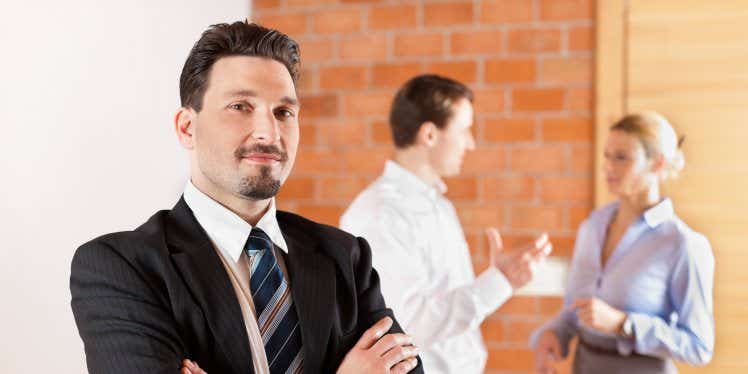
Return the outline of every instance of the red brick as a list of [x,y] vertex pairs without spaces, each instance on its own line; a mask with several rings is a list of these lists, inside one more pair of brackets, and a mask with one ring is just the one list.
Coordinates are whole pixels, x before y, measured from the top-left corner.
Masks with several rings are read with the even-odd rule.
[[363,66],[336,66],[332,67],[320,68],[320,89],[361,89],[367,87],[367,68]]
[[493,88],[489,89],[474,89],[474,110],[476,114],[496,113],[500,113],[504,111],[504,103],[505,101],[504,96],[505,92],[503,88]]
[[361,9],[355,8],[334,9],[334,8],[329,10],[323,10],[316,13],[312,14],[312,18],[313,30],[318,33],[328,34],[335,33],[344,33],[361,31],[362,15]]
[[460,62],[440,62],[427,65],[427,72],[447,77],[461,82],[467,84],[475,82],[477,77],[477,66],[475,61],[462,61]]
[[[582,206],[577,206],[569,208],[569,218],[571,229],[576,233],[581,223],[589,216],[592,211],[591,203],[592,199],[590,199],[584,203],[588,203]],[[594,181],[590,181],[591,184]]]
[[342,158],[345,173],[357,173],[380,174],[383,169],[386,160],[392,158],[392,149],[388,147],[384,148],[351,149],[338,153],[338,157]]
[[506,83],[531,82],[536,79],[536,64],[534,60],[530,59],[523,59],[521,60],[488,60],[485,64],[485,81],[488,83]]
[[547,231],[563,229],[563,216],[561,207],[553,206],[544,206],[516,205],[511,208],[510,217],[510,227],[517,229],[529,229]]
[[385,35],[364,35],[362,36],[353,36],[341,39],[340,42],[339,53],[341,60],[364,60],[368,61],[380,59],[385,59],[387,56],[387,39]]
[[373,70],[372,87],[398,88],[408,80],[413,77],[423,72],[423,68],[421,63],[399,63],[395,64],[378,64],[374,65]]
[[354,117],[372,115],[387,116],[394,93],[395,92],[352,92],[344,95],[343,99],[344,115],[348,117]]
[[503,224],[504,208],[499,205],[493,205],[483,204],[481,205],[460,205],[457,211],[460,221],[465,228],[475,228],[480,229],[488,227],[498,227]]
[[534,180],[530,177],[524,176],[511,176],[507,177],[484,177],[482,181],[482,189],[483,193],[482,198],[485,200],[499,200],[504,201],[531,200],[535,194]]
[[540,18],[543,20],[551,20],[555,21],[562,20],[587,19],[592,19],[593,7],[592,0],[540,0]]
[[299,124],[300,138],[300,146],[313,146],[317,145],[317,139],[318,141],[317,132],[317,126],[312,124]]
[[528,89],[515,89],[512,93],[512,109],[519,111],[559,111],[563,109],[564,105],[564,100],[565,90],[558,88],[530,88]]
[[[575,241],[575,234],[570,234],[566,235],[553,235],[549,238],[553,246],[552,251],[552,256],[565,258],[570,260],[573,254],[574,247]],[[576,229],[578,228],[578,225],[570,225],[570,231],[576,233]]]
[[318,124],[320,139],[319,138],[321,144],[335,147],[361,146],[365,143],[366,135],[366,124],[349,120],[341,121],[326,122]]
[[517,172],[530,173],[560,172],[565,170],[565,157],[564,146],[556,145],[528,145],[526,146],[517,146],[512,149],[510,155],[511,162],[510,169]]
[[480,21],[483,23],[494,24],[498,24],[510,22],[524,22],[531,21],[533,16],[532,1],[526,0],[484,0],[482,4],[480,12]]
[[484,321],[480,326],[484,341],[491,343],[500,343],[504,341],[504,336],[505,332],[503,320],[489,318],[484,320]]
[[296,157],[293,174],[296,176],[307,175],[317,175],[321,173],[335,173],[341,171],[341,165],[335,153],[330,151],[323,151],[307,149],[299,151]]
[[542,322],[522,319],[510,319],[506,322],[509,328],[505,329],[505,339],[507,343],[519,344],[523,345],[528,344],[530,336],[536,329],[542,325]]
[[593,148],[591,143],[593,139],[590,139],[590,144],[582,145],[576,145],[572,146],[571,159],[571,170],[575,172],[587,174],[592,174],[593,170]]
[[573,110],[591,112],[592,106],[591,90],[588,88],[581,87],[583,88],[572,88],[568,89],[568,100],[567,105],[568,109]]
[[302,54],[304,63],[306,64],[324,62],[330,60],[334,54],[333,44],[334,45],[333,41],[329,39],[311,39],[309,40],[304,40],[300,41],[300,47]]
[[341,206],[325,204],[299,204],[297,211],[298,214],[316,222],[317,222],[334,226],[339,226],[339,219],[345,209]]
[[444,3],[438,3],[424,4],[424,22],[425,26],[446,26],[472,23],[473,19],[473,6],[472,2],[448,2]]
[[254,18],[254,22],[266,27],[273,28],[295,37],[307,33],[308,25],[307,13],[303,12],[284,12],[282,13],[263,13]]
[[512,53],[527,53],[550,52],[559,52],[561,39],[560,34],[560,30],[556,29],[513,29],[508,32],[507,52]]
[[367,183],[365,179],[360,177],[342,176],[336,176],[321,178],[320,198],[325,201],[329,200],[350,202],[366,187]]
[[369,10],[368,27],[375,30],[385,29],[406,28],[414,28],[416,25],[416,5],[395,5],[393,6],[389,6],[373,7]]
[[310,177],[297,177],[292,175],[285,181],[280,189],[278,196],[279,199],[313,199],[315,192],[315,179]]
[[437,56],[442,54],[443,48],[443,35],[440,33],[416,33],[412,34],[399,34],[395,36],[394,52],[395,56],[411,57],[416,56]]
[[570,118],[547,118],[542,120],[542,138],[547,141],[583,141],[588,142],[592,140],[593,132],[592,119],[584,117],[572,117]]
[[541,199],[545,202],[586,202],[592,200],[592,179],[585,177],[544,177],[539,180],[541,188]]
[[535,139],[535,119],[503,119],[488,119],[484,120],[483,135],[484,142],[504,142],[531,141]]
[[462,31],[451,33],[450,45],[452,55],[497,54],[502,52],[502,32],[498,30],[489,30],[487,31]]
[[471,200],[475,200],[477,197],[477,177],[456,177],[454,178],[448,178],[444,180],[447,186],[447,191],[446,196],[450,199]]
[[495,312],[494,316],[507,315],[523,315],[534,316],[537,312],[537,305],[536,298],[532,296],[514,296],[506,302]]
[[373,142],[379,144],[393,144],[391,129],[389,125],[388,121],[374,121],[371,126],[371,134]]
[[563,307],[564,303],[562,297],[550,296],[546,296],[542,297],[538,297],[538,302],[540,309],[540,313],[544,316],[548,317],[557,315]]
[[309,92],[314,92],[317,88],[317,79],[316,67],[305,67],[300,70],[299,78],[296,85],[298,91],[302,96]]
[[589,51],[594,49],[594,43],[593,28],[590,26],[578,26],[574,27],[570,27],[568,32],[569,50],[574,51]]
[[572,57],[570,58],[551,58],[541,60],[540,67],[540,81],[543,83],[591,83],[592,79],[592,71],[591,58],[587,57]]
[[308,95],[304,96],[300,99],[301,107],[299,114],[301,118],[311,118],[335,116],[338,114],[337,97],[332,94],[327,94],[323,95]]
[[504,168],[504,148],[492,148],[482,147],[467,153],[464,160],[462,170],[464,174],[477,174],[494,173],[502,171]]

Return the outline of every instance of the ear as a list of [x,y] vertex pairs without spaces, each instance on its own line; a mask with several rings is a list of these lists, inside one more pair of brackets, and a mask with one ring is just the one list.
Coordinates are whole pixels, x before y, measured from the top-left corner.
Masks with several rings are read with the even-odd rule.
[[436,143],[438,135],[438,129],[433,122],[429,121],[422,123],[416,135],[415,144],[420,144],[424,145],[428,147],[433,147]]
[[195,122],[197,114],[192,108],[181,107],[176,113],[174,119],[174,127],[180,144],[186,149],[193,150],[195,145],[194,138]]
[[665,159],[663,155],[661,154],[657,154],[650,162],[650,170],[654,173],[661,176],[665,169]]

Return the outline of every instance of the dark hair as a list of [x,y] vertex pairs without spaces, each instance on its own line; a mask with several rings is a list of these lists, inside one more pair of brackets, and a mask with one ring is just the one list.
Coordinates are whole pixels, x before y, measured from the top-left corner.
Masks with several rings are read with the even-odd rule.
[[289,72],[295,84],[299,74],[300,53],[298,44],[288,36],[276,30],[266,28],[256,24],[239,21],[231,24],[222,23],[210,26],[201,36],[191,50],[184,65],[180,78],[180,90],[181,106],[190,107],[197,111],[201,110],[203,97],[208,85],[208,78],[212,67],[219,58],[230,56],[252,56],[263,57],[275,60],[283,64]]
[[392,103],[389,120],[394,144],[399,148],[404,148],[412,144],[422,124],[429,121],[435,124],[439,129],[443,129],[452,115],[454,103],[463,98],[473,101],[473,93],[468,87],[461,83],[445,77],[430,74],[413,77],[398,90]]

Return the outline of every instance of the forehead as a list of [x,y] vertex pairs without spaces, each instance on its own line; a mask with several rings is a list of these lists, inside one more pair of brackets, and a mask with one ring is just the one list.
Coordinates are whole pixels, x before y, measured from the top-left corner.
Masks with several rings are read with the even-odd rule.
[[644,149],[637,137],[631,134],[618,130],[614,130],[610,132],[606,143],[608,147],[621,150],[629,150],[633,151],[639,148]]
[[263,97],[269,100],[277,100],[284,96],[296,99],[295,86],[289,72],[283,64],[270,58],[247,56],[230,56],[218,59],[212,67],[208,79],[208,87],[206,91],[206,96],[222,96],[232,92],[249,91],[256,92],[258,97]]
[[457,125],[463,127],[467,126],[471,126],[473,121],[473,109],[472,105],[469,100],[465,98],[461,98],[455,102],[452,106],[452,115],[449,120],[448,125]]

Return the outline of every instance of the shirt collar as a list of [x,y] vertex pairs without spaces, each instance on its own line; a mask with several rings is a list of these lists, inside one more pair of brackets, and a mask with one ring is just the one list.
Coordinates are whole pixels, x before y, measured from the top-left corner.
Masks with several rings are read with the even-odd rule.
[[665,198],[664,200],[652,207],[645,211],[643,215],[644,219],[648,226],[652,228],[656,227],[660,224],[674,217],[674,212],[673,205],[671,199]]
[[386,160],[383,177],[387,179],[408,191],[425,194],[431,198],[435,198],[439,195],[443,195],[447,190],[446,184],[440,179],[437,180],[433,186],[428,184],[416,175],[410,171],[401,166],[393,160]]
[[[252,228],[252,226],[236,214],[196,188],[189,180],[184,191],[184,198],[197,220],[206,232],[216,247],[235,262],[239,260]],[[257,227],[263,230],[270,238],[273,243],[287,253],[287,246],[277,221],[275,201],[273,197],[268,209],[258,222]]]

